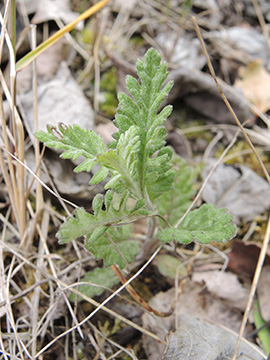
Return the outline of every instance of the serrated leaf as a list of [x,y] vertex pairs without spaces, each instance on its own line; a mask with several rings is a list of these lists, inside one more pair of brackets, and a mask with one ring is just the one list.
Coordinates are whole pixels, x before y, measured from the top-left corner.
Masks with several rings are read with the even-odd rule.
[[92,203],[93,213],[94,211],[94,216],[97,216],[102,208],[103,203],[103,199],[104,199],[102,194],[97,194],[94,198]]
[[191,204],[193,196],[195,195],[195,189],[194,185],[195,181],[195,173],[193,169],[187,165],[184,159],[178,156],[175,156],[172,161],[174,165],[174,169],[176,170],[175,180],[173,184],[173,189],[169,191],[162,194],[157,201],[157,205],[159,212],[168,222],[173,227],[182,216]]
[[108,200],[112,197],[112,192],[107,192],[105,196],[105,204],[109,207],[104,210],[101,207],[101,196],[99,193],[93,201],[94,205],[94,215],[87,212],[82,208],[76,209],[74,216],[68,218],[61,226],[56,235],[62,245],[87,234],[89,241],[97,240],[111,225],[118,224],[120,225],[126,222],[133,221],[151,213],[144,208],[144,202],[143,200],[136,202],[133,208],[128,208],[127,205],[128,193],[121,198],[119,208],[114,207],[112,204],[112,199]]
[[[113,136],[118,142],[123,133],[127,132],[131,126],[136,126],[140,141],[140,148],[138,153],[137,172],[137,180],[142,194],[153,202],[161,193],[170,189],[173,181],[173,170],[169,171],[168,166],[170,159],[169,153],[165,158],[155,160],[153,156],[155,152],[160,152],[164,147],[167,133],[163,126],[166,119],[170,114],[172,110],[172,106],[166,106],[162,111],[158,113],[161,104],[168,94],[173,84],[169,82],[162,88],[163,83],[168,75],[167,70],[167,66],[165,62],[161,62],[161,58],[155,49],[149,49],[145,56],[145,61],[138,59],[136,68],[140,79],[140,83],[129,75],[126,79],[126,87],[132,97],[122,93],[118,95],[119,105],[115,119],[115,124],[119,129],[118,133]],[[154,174],[152,169],[156,163],[156,171]],[[112,143],[109,147],[114,148],[115,144]]]
[[115,123],[119,130],[114,136],[116,140],[109,145],[107,152],[100,136],[89,130],[81,129],[77,124],[73,128],[69,126],[59,125],[59,129],[48,127],[48,133],[38,131],[35,136],[49,147],[64,150],[60,157],[77,159],[82,155],[85,159],[73,170],[77,172],[86,171],[90,172],[97,162],[101,167],[91,179],[90,184],[102,183],[110,175],[105,189],[111,188],[115,191],[122,193],[128,190],[133,198],[138,200],[144,198],[149,209],[154,210],[153,201],[165,191],[169,190],[173,181],[173,172],[169,163],[171,158],[168,149],[166,154],[162,151],[169,148],[164,147],[167,132],[163,125],[173,108],[168,104],[163,110],[159,110],[161,103],[167,96],[173,84],[169,81],[164,87],[163,84],[168,74],[166,62],[161,62],[161,57],[155,49],[148,49],[144,59],[137,62],[137,71],[140,81],[128,76],[126,80],[127,89],[130,93],[131,97],[123,93],[118,94],[119,106],[115,119]]
[[48,126],[48,133],[43,131],[39,131],[35,133],[36,138],[44,143],[47,147],[54,148],[58,150],[64,150],[60,156],[65,159],[69,158],[75,160],[82,156],[86,159],[80,165],[75,168],[75,172],[87,171],[90,172],[96,163],[96,159],[97,155],[105,152],[106,150],[101,136],[92,131],[87,129],[82,129],[79,125],[69,126],[65,126],[61,123],[57,129],[51,126]]
[[163,147],[157,154],[155,158],[149,159],[147,166],[148,172],[145,178],[145,181],[150,199],[153,201],[163,193],[172,189],[172,184],[174,180],[175,176],[175,170],[171,168],[174,165],[170,162],[173,153],[171,148],[167,147]]
[[189,212],[181,223],[178,228],[168,228],[160,231],[157,235],[161,242],[169,242],[174,240],[182,244],[186,244],[195,241],[203,244],[207,244],[214,241],[219,242],[224,242],[233,238],[236,233],[236,227],[232,222],[233,216],[228,213],[226,209],[219,209],[219,210],[212,205],[204,204],[198,209]]
[[[85,282],[90,284],[83,284],[78,287],[78,291],[90,298],[100,295],[107,289],[105,288],[111,288],[115,285],[119,283],[119,279],[113,271],[112,269],[108,268],[96,268],[92,271],[87,273],[79,282]],[[78,295],[78,299],[76,294],[71,293],[70,300],[74,302],[77,297],[78,301],[82,301],[84,299]]]
[[96,184],[97,184],[104,181],[107,177],[109,173],[109,170],[106,168],[105,167],[101,167],[94,175],[91,179],[90,182],[91,185]]
[[134,258],[139,252],[139,241],[135,240],[131,238],[131,228],[128,226],[123,226],[118,228],[112,228],[108,229],[107,234],[108,236],[104,235],[100,237],[98,243],[97,241],[93,241],[91,237],[86,240],[86,248],[98,259],[104,259],[104,266],[110,266],[116,264],[121,268],[125,267],[127,263],[133,262]]

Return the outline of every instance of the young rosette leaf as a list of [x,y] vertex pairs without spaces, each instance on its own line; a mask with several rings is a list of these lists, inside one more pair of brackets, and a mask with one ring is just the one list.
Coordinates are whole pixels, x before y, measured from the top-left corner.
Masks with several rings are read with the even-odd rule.
[[[93,208],[93,214],[88,213],[82,208],[76,209],[74,216],[68,218],[60,228],[56,235],[61,244],[67,243],[80,237],[86,235],[89,242],[94,242],[102,236],[110,226],[116,224],[120,225],[129,222],[134,221],[150,214],[144,207],[144,200],[137,201],[131,208],[127,204],[129,198],[128,193],[123,194],[120,204],[116,207],[114,204],[114,195],[108,190],[103,203],[103,194],[97,194],[94,199],[92,204]],[[105,210],[102,209],[104,202]]]
[[[111,288],[115,285],[119,283],[119,279],[111,268],[95,268],[94,270],[87,273],[79,282],[84,284],[78,286],[78,291],[90,298],[100,295],[107,289],[105,288]],[[75,300],[82,301],[84,297],[78,296],[74,293],[71,293],[70,300],[74,302]]]
[[147,169],[145,178],[145,182],[148,194],[152,202],[161,195],[166,192],[172,189],[172,184],[175,178],[175,171],[172,167],[172,163],[170,161],[172,157],[173,153],[172,149],[169,147],[163,147],[157,154],[154,158],[150,158],[147,164],[146,169]]
[[118,141],[116,148],[98,156],[97,158],[98,164],[105,166],[110,170],[111,176],[110,181],[106,184],[105,189],[112,188],[112,189],[122,193],[128,190],[134,198],[139,199],[143,197],[138,184],[138,173],[137,169],[138,157],[138,152],[140,148],[140,144],[138,132],[136,126],[131,126],[129,130],[122,134],[121,135]]
[[218,209],[210,204],[204,204],[198,209],[189,212],[188,214],[181,223],[178,228],[168,228],[160,231],[157,235],[161,242],[170,242],[174,240],[182,244],[187,244],[193,241],[196,241],[202,244],[207,244],[213,242],[225,242],[233,238],[236,233],[236,226],[232,222],[233,216],[228,213],[226,209]]
[[[90,172],[97,162],[97,155],[106,152],[105,146],[101,137],[91,130],[87,129],[82,129],[79,125],[67,126],[63,124],[59,124],[58,128],[51,126],[47,127],[48,132],[40,131],[35,133],[36,138],[42,142],[48,147],[58,150],[64,150],[60,157],[64,159],[68,159],[77,160],[81,155],[86,159],[73,170],[76,172],[80,172],[85,171]],[[102,167],[91,180],[92,184],[102,181],[104,181],[108,174],[108,169]]]
[[116,263],[121,269],[125,267],[128,263],[132,263],[135,257],[139,252],[139,240],[132,239],[131,232],[131,227],[126,225],[118,228],[109,228],[105,235],[101,236],[98,241],[94,241],[90,238],[86,240],[86,248],[94,255],[96,259],[104,259],[104,265],[108,267]]
[[163,84],[168,75],[166,62],[162,62],[160,56],[156,50],[152,48],[147,51],[145,56],[145,60],[138,60],[136,66],[140,82],[130,76],[126,77],[126,87],[131,96],[121,93],[118,95],[119,105],[115,119],[115,124],[119,129],[118,133],[114,134],[116,141],[110,144],[110,148],[115,148],[122,135],[128,131],[130,127],[135,126],[140,140],[139,146],[137,168],[137,181],[141,194],[152,202],[162,193],[170,189],[174,178],[174,172],[171,168],[170,162],[172,154],[168,147],[164,147],[167,134],[164,124],[165,120],[170,114],[172,110],[172,106],[167,106],[159,112],[160,105],[167,96],[174,83],[170,81],[164,87]]

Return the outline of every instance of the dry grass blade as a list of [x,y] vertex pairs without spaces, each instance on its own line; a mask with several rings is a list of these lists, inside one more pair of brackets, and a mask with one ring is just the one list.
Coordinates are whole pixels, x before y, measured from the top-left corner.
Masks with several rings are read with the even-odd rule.
[[[270,216],[268,219],[267,227],[264,239],[263,244],[258,261],[250,292],[247,305],[245,311],[242,321],[236,346],[232,359],[232,360],[236,360],[238,356],[238,352],[250,311],[253,300],[256,290],[268,247],[270,236]],[[238,118],[227,99],[222,90],[218,80],[216,76],[211,62],[204,42],[202,37],[195,17],[193,17],[192,20],[195,26],[196,32],[199,39],[201,43],[204,53],[206,57],[209,70],[216,83],[218,89],[221,97],[224,102],[232,115],[236,123],[242,132],[245,139],[256,157],[261,168],[262,169],[268,183],[270,183],[270,177],[268,172],[265,166],[243,126],[240,122]]]
[[[151,313],[152,313],[157,316],[163,317],[167,317],[173,314],[174,308],[172,307],[170,311],[166,312],[164,312],[158,311],[151,307],[147,302],[143,300],[139,294],[133,289],[131,285],[126,285],[126,289],[128,292],[136,302],[142,306],[142,308]],[[115,265],[111,265],[111,268],[115,273],[123,285],[124,285],[128,282],[127,281],[122,273]]]
[[86,19],[98,11],[107,4],[110,0],[102,0],[93,6],[75,19],[75,20],[68,24],[42,43],[35,49],[30,52],[17,62],[16,67],[16,71],[20,71],[21,70],[30,63],[39,55],[43,52],[49,47],[51,46],[68,32],[69,32],[74,29],[75,26],[81,21]]
[[261,27],[264,35],[266,39],[268,44],[268,48],[270,49],[270,38],[269,31],[264,20],[262,13],[257,0],[252,0],[252,3],[254,8]]
[[[54,236],[56,230],[77,205],[61,197],[57,189],[63,193],[58,176],[54,172],[54,160],[47,151],[45,162],[42,160],[45,149],[40,150],[40,144],[33,135],[42,116],[39,87],[43,80],[36,73],[35,58],[63,36],[67,38],[71,49],[65,58],[74,78],[81,84],[87,98],[98,112],[94,120],[108,121],[102,103],[107,95],[106,73],[116,69],[120,87],[126,73],[134,73],[133,64],[135,59],[141,55],[142,48],[151,45],[158,49],[172,69],[180,66],[174,62],[179,38],[186,35],[184,30],[194,28],[189,14],[193,11],[192,4],[186,1],[178,7],[152,0],[124,2],[111,2],[107,0],[92,0],[93,6],[67,25],[68,21],[59,13],[59,18],[39,25],[37,34],[48,40],[36,47],[35,26],[30,25],[26,9],[26,1],[5,0],[1,16],[0,57],[5,44],[4,59],[11,64],[9,75],[0,70],[0,80],[4,105],[0,97],[0,133],[1,201],[0,224],[0,359],[50,359],[55,357],[54,352],[62,358],[78,360],[82,357],[97,359],[131,358],[137,360],[148,355],[144,339],[139,332],[154,340],[154,345],[166,343],[156,329],[148,331],[131,320],[140,315],[136,312],[124,316],[126,309],[121,307],[118,313],[110,309],[121,299],[126,305],[138,308],[138,304],[125,298],[120,291],[125,290],[135,295],[131,282],[141,274],[154,258],[160,249],[151,248],[152,257],[143,265],[146,257],[136,258],[136,269],[141,268],[128,281],[122,276],[122,283],[113,290],[107,288],[100,302],[83,294],[81,277],[99,265],[79,239],[64,247],[60,246]],[[182,133],[215,128],[217,134],[204,153],[204,159],[212,153],[222,134],[224,140],[226,135],[224,129],[232,129],[234,137],[224,151],[208,175],[192,204],[176,226],[196,203],[215,168],[225,159],[241,131],[257,145],[264,146],[263,151],[267,151],[269,140],[263,129],[245,129],[241,126],[216,124],[183,130]],[[18,112],[15,101],[15,80],[17,73],[31,62],[32,82],[29,86],[33,95],[29,100],[32,112],[29,116],[22,101]],[[212,263],[214,257],[203,247],[195,246],[195,255],[183,247],[171,248],[164,246],[163,251],[175,252],[189,264],[189,275],[194,261]],[[20,20],[27,26],[21,34],[22,40],[28,32],[32,50],[15,64],[15,44],[18,50],[23,48],[14,36],[14,10],[17,6]],[[270,216],[263,247],[248,304],[252,302],[270,232]],[[155,226],[149,226],[148,235],[145,228],[134,227],[136,237],[142,245],[144,239],[155,235]],[[87,2],[74,2],[66,9],[74,17],[74,11],[84,11]],[[182,291],[187,278],[180,280],[178,273],[175,282],[175,303]],[[145,282],[151,294],[157,280],[156,292],[162,289],[163,283],[154,273],[151,283]],[[90,21],[86,21],[83,30],[69,33],[81,21],[94,14]],[[157,36],[161,33],[165,33],[167,48],[159,42]],[[247,316],[250,308],[247,307],[239,336],[241,338]],[[85,194],[82,186],[83,197],[73,201],[84,207]],[[186,144],[192,158],[193,144],[187,139]],[[112,245],[125,260],[116,242],[110,239]],[[199,24],[203,24],[204,14],[200,13],[198,19]],[[57,31],[51,38],[48,32],[56,27]],[[219,256],[223,257],[223,250],[213,249]],[[169,37],[170,31],[175,35],[171,44]],[[6,106],[10,109],[8,124]],[[184,3],[191,7],[185,12]],[[99,286],[87,281],[88,286]],[[76,294],[75,303],[70,295]],[[144,287],[140,291],[145,298]],[[145,311],[156,312],[148,307]],[[149,271],[157,265],[151,264]],[[269,119],[264,122],[270,127]],[[75,199],[72,192],[69,199]],[[118,89],[113,89],[113,97]],[[122,339],[122,329],[126,332]],[[153,223],[159,220],[154,216]],[[44,176],[46,184],[40,179]],[[226,268],[226,259],[222,268]],[[21,7],[25,7],[23,15]],[[171,282],[165,285],[173,286]],[[105,9],[98,13],[106,5]]]
[[[96,308],[95,310],[90,313],[87,317],[78,324],[79,327],[91,319],[96,313],[102,309],[114,316],[115,316],[122,321],[132,326],[142,332],[162,343],[166,343],[164,341],[154,334],[148,331],[137,325],[120,315],[109,309],[104,306],[109,302],[118,294],[123,290],[136,278],[137,278],[152,261],[158,253],[162,247],[159,247],[150,258],[130,279],[111,295],[100,304]],[[37,358],[47,349],[53,345],[57,341],[64,336],[68,334],[74,330],[77,329],[77,325],[67,330],[55,338],[36,354],[35,358]],[[82,296],[85,300],[89,301],[96,306],[97,302],[80,293],[80,292],[73,289],[72,291],[80,296]]]
[[248,144],[252,150],[260,166],[261,167],[266,179],[270,185],[270,177],[268,172],[264,164],[250,139],[245,130],[234,111],[221,88],[221,87],[217,78],[206,48],[205,44],[201,35],[200,30],[195,17],[192,17],[192,20],[195,26],[195,29],[202,46],[204,54],[207,60],[207,64],[210,72],[215,81],[221,97],[228,109],[232,115],[236,123],[241,130],[244,137]]
[[240,329],[237,343],[234,354],[232,360],[236,360],[238,355],[238,352],[243,335],[250,311],[259,280],[262,269],[264,263],[270,240],[270,216],[269,216],[266,230],[264,238],[263,245],[261,249],[260,254],[258,261],[251,288],[247,304]]
[[[79,207],[70,201],[60,197],[60,195],[56,192],[54,191],[41,180],[31,169],[12,154],[8,151],[7,151],[5,147],[2,147],[2,150],[5,152],[12,158],[17,162],[21,164],[39,183],[50,193],[60,201],[60,203],[66,203],[70,205],[74,208],[78,208]],[[1,145],[0,147],[1,149]]]
[[[0,71],[0,79],[3,91],[8,101],[11,112],[12,136],[8,136],[7,126],[5,120],[1,96],[1,107],[0,111],[2,135],[3,142],[6,149],[11,152],[10,146],[14,147],[14,151],[20,161],[24,161],[24,131],[22,123],[15,106],[15,56],[11,40],[5,28],[1,33],[1,42],[4,37],[9,51],[10,77],[10,90],[8,87],[4,78],[2,71]],[[2,155],[1,165],[6,169],[3,171],[6,183],[10,191],[10,197],[12,208],[20,233],[21,239],[23,239],[26,226],[26,209],[24,185],[24,169],[18,162],[15,167],[9,155],[7,158],[7,166],[6,164]],[[2,28],[6,22],[0,13]],[[6,12],[4,16],[9,16]]]
[[[147,262],[135,275],[128,280],[127,284],[121,286],[119,289],[110,296],[101,304],[83,294],[79,291],[75,289],[72,289],[72,285],[68,285],[64,282],[58,278],[48,272],[42,268],[37,267],[37,266],[25,257],[16,249],[12,246],[0,240],[0,246],[2,246],[4,250],[9,252],[13,254],[14,258],[18,259],[38,272],[46,279],[52,281],[57,284],[61,289],[63,293],[68,289],[74,293],[90,303],[96,307],[96,309],[88,315],[85,319],[78,323],[74,326],[65,331],[55,338],[41,349],[33,358],[34,359],[40,356],[57,341],[68,334],[77,329],[92,318],[100,309],[102,309],[113,317],[117,318],[121,321],[143,333],[144,333],[153,338],[157,341],[164,342],[159,337],[152,333],[144,329],[140,326],[113,311],[105,306],[106,304],[124,289],[126,285],[130,283],[149,265],[156,255],[160,249],[159,247],[151,258]],[[40,319],[40,323],[41,325],[44,319]],[[50,258],[48,255],[48,261]],[[46,312],[49,313],[49,310]],[[11,304],[10,299],[9,302]]]
[[[38,89],[37,82],[37,70],[36,61],[33,61],[33,86],[32,84],[34,97],[33,101],[34,119],[34,130],[37,131],[38,129],[38,106],[37,93]],[[36,182],[36,213],[38,218],[41,214],[41,213],[43,206],[43,196],[42,187],[40,183],[41,182]],[[39,142],[36,138],[34,146],[35,150],[36,168],[37,169],[36,174],[39,179],[41,176],[40,168],[39,166],[40,160],[41,154],[40,156]],[[33,27],[31,33],[32,46],[33,50],[36,48],[36,27]]]
[[175,226],[175,228],[177,228],[189,212],[197,202],[201,195],[206,185],[213,173],[217,167],[222,162],[226,155],[233,146],[236,141],[238,136],[239,136],[240,130],[240,129],[237,130],[233,138],[211,169],[200,188],[191,204],[188,208],[184,214],[179,220]]

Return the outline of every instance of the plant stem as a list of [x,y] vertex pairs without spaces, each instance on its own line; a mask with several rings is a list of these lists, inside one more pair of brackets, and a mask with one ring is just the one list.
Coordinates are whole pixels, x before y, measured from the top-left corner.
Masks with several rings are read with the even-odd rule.
[[[133,299],[139,304],[146,310],[156,315],[156,316],[165,317],[172,315],[174,308],[167,312],[161,312],[154,309],[145,301],[144,301],[138,293],[134,290],[132,286],[128,284],[126,287],[126,289]],[[116,274],[123,285],[126,284],[127,280],[126,279],[122,273],[115,265],[111,265],[111,268],[115,273]]]
[[260,305],[258,300],[256,300],[255,303],[255,308],[253,312],[254,320],[255,325],[257,329],[260,328],[262,329],[258,331],[258,335],[262,343],[264,349],[266,353],[270,353],[270,327],[268,326],[261,328],[265,323],[264,319],[262,317],[260,309]]

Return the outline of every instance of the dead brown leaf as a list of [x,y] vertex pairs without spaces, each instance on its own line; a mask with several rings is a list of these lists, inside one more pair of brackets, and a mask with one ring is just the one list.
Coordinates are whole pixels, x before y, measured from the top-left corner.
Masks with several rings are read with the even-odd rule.
[[112,123],[114,122],[109,122],[105,124],[100,124],[95,127],[95,131],[102,137],[103,141],[107,144],[112,141],[113,141],[113,139],[112,135],[118,130],[114,124]]
[[[238,224],[240,220],[247,221],[252,221],[257,216],[264,213],[270,206],[270,186],[267,181],[260,176],[254,171],[246,166],[242,165],[237,166],[231,166],[224,164],[220,164],[215,170],[208,181],[203,191],[202,196],[204,201],[211,204],[215,204],[219,208],[226,208],[230,213],[234,215],[234,221]],[[215,159],[208,159],[202,174],[204,180],[206,178],[216,161]]]
[[193,277],[192,277],[194,281],[201,282],[205,283],[209,292],[218,297],[222,299],[232,306],[243,311],[245,310],[246,305],[249,293],[249,289],[243,286],[240,282],[235,274],[228,272],[213,270],[215,271],[194,272]]
[[56,19],[60,19],[64,21],[64,23],[68,23],[74,20],[75,20],[78,15],[78,14],[71,11],[70,8],[69,1],[67,0],[60,0],[56,1],[48,0],[38,1],[37,4],[36,13],[33,19],[32,18],[32,23],[38,24],[44,22],[45,22]]
[[[192,281],[188,281],[185,286],[177,303],[176,309],[172,316],[164,318],[158,317],[152,314],[146,313],[142,316],[143,326],[146,329],[158,335],[160,338],[165,340],[166,336],[179,325],[181,314],[190,314],[206,320],[221,324],[236,332],[240,329],[242,317],[241,312],[230,306],[221,299],[211,294],[205,289],[203,285]],[[175,289],[173,288],[166,292],[160,292],[150,300],[149,304],[158,311],[169,311],[175,299]],[[160,344],[150,338],[150,337],[143,335],[143,345],[149,360],[155,360],[161,357],[165,347],[164,344]],[[250,325],[246,329],[247,335],[251,330]]]
[[[231,251],[228,256],[229,260],[228,269],[232,270],[241,275],[252,279],[256,268],[259,255],[260,249],[259,245],[251,242],[246,243],[239,240],[233,240],[232,245]],[[265,259],[264,265],[270,265],[270,258],[269,253]]]
[[[176,332],[171,334],[169,337],[166,352],[162,358],[164,360],[184,359],[189,360],[206,359],[210,360],[219,359],[231,359],[237,342],[238,334],[232,331],[227,328],[214,323],[208,322],[194,316],[186,314],[181,314],[180,325]],[[258,347],[242,338],[239,350],[240,355],[236,357],[245,360],[251,359],[254,360],[261,360],[265,359],[265,355]]]
[[270,266],[265,266],[262,271],[258,285],[257,289],[257,293],[260,306],[261,313],[264,320],[266,321],[270,321],[270,307],[269,303],[270,295]]
[[260,59],[251,63],[244,68],[240,68],[239,73],[240,79],[236,79],[234,86],[240,88],[247,99],[257,107],[261,112],[265,112],[270,109],[270,75],[265,69]]

